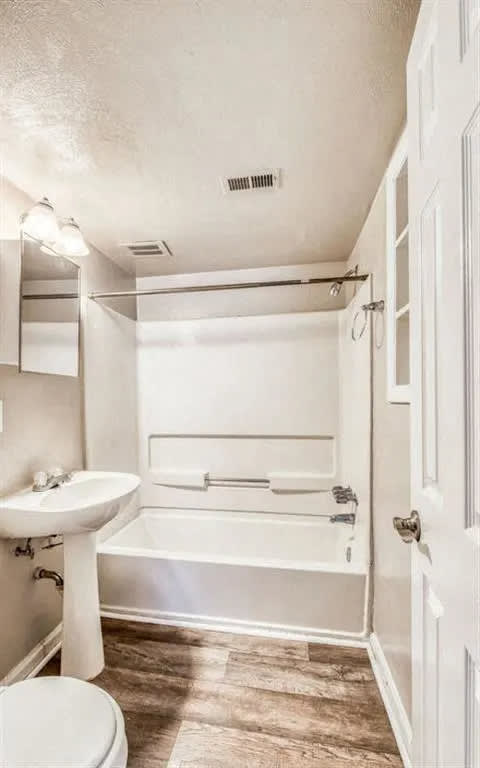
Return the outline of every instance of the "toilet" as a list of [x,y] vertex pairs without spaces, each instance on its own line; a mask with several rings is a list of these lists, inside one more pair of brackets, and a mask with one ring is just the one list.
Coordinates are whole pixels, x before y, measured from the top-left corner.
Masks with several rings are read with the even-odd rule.
[[0,765],[10,768],[95,768],[126,768],[128,751],[123,715],[118,705],[110,695],[93,684],[67,677],[37,677],[0,689]]

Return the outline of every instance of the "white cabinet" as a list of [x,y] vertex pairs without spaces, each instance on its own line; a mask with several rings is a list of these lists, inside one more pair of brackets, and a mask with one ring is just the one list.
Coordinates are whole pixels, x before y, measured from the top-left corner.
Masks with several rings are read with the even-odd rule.
[[386,176],[386,243],[387,275],[386,317],[387,325],[387,395],[390,403],[410,403],[410,320],[409,287],[408,171],[407,138],[404,132],[393,155]]

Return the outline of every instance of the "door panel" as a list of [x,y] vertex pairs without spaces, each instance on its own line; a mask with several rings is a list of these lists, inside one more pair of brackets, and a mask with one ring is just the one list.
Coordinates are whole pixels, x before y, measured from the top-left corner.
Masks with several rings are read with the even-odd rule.
[[433,140],[438,117],[438,58],[437,25],[436,13],[432,13],[428,30],[420,57],[417,76],[419,108],[418,113],[418,133],[422,159],[426,159]]
[[460,0],[460,12],[461,34],[461,47],[462,59],[468,50],[478,28],[480,24],[480,3],[476,0]]
[[421,331],[422,363],[422,393],[421,406],[423,423],[422,428],[422,444],[423,490],[438,491],[438,447],[437,424],[438,394],[437,345],[439,344],[437,320],[438,310],[438,293],[437,288],[440,284],[441,257],[440,253],[441,239],[441,214],[438,187],[427,202],[420,216],[421,311],[422,324]]
[[457,767],[479,768],[480,694],[479,611],[480,543],[479,508],[480,383],[479,352],[480,255],[479,250],[480,159],[479,0],[423,0],[409,57],[407,72],[409,156],[409,203],[411,271],[411,336],[412,500],[421,517],[422,536],[412,553],[413,764],[418,768]]
[[468,651],[466,651],[465,660],[465,682],[467,706],[465,726],[466,760],[466,764],[467,768],[477,768],[480,763],[480,728],[478,727],[480,716],[480,670]]
[[480,331],[478,297],[475,303],[473,292],[480,286],[480,200],[480,109],[478,106],[474,115],[463,135],[462,145],[463,161],[463,226],[465,289],[466,353],[466,420],[467,442],[467,486],[466,527],[477,533],[480,522],[480,463],[479,459],[480,431]]
[[441,646],[441,620],[443,613],[443,608],[429,583],[428,579],[424,578],[423,595],[423,657],[424,661],[423,672],[423,729],[422,740],[425,746],[423,757],[425,765],[438,766],[439,748],[439,723],[438,712],[439,708],[440,666],[439,654]]

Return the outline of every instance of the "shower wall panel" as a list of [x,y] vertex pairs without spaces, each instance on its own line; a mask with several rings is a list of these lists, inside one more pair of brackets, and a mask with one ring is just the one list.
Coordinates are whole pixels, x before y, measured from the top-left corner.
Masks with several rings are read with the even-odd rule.
[[[142,506],[209,509],[265,511],[299,514],[330,514],[334,509],[329,491],[339,477],[339,378],[338,311],[329,312],[164,322],[138,322],[139,449],[142,480]],[[294,491],[279,493],[264,489],[211,487],[207,489],[182,487],[181,477],[203,472],[230,477],[267,477],[269,473],[307,473],[319,478],[319,490],[305,492],[300,486]],[[178,487],[156,484],[155,479],[161,471],[179,472]]]
[[[371,441],[372,431],[371,408],[371,359],[372,327],[377,326],[377,339],[382,331],[383,317],[378,314],[365,318],[364,311],[360,308],[371,300],[371,282],[369,278],[358,290],[346,309],[339,313],[339,431],[341,438],[338,445],[340,473],[340,484],[352,487],[358,499],[356,511],[355,539],[358,552],[362,554],[366,564],[370,559],[371,477]],[[366,318],[366,323],[364,331],[356,341],[352,338],[352,329],[355,321],[355,330],[361,329]]]

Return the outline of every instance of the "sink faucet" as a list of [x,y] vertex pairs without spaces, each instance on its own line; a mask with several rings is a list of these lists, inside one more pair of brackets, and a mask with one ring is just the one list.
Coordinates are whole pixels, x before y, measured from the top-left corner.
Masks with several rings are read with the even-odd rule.
[[38,492],[49,490],[62,485],[66,482],[72,479],[72,472],[65,472],[61,470],[56,470],[53,472],[46,472],[42,471],[35,474],[32,490]]

